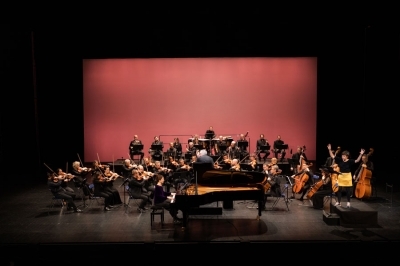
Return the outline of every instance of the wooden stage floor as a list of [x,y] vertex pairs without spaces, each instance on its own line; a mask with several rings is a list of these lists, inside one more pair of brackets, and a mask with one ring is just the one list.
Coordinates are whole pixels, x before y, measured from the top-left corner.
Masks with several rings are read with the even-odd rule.
[[[45,184],[21,188],[9,187],[3,188],[1,195],[0,222],[0,238],[3,252],[2,260],[7,262],[12,261],[24,261],[29,259],[22,255],[33,251],[40,265],[45,265],[54,256],[60,256],[59,252],[67,251],[76,252],[103,252],[107,253],[122,252],[130,250],[150,254],[172,250],[190,251],[203,249],[214,250],[224,253],[224,248],[212,248],[229,245],[230,252],[252,250],[265,243],[271,248],[279,247],[281,243],[290,244],[316,244],[316,248],[322,243],[338,243],[343,245],[365,243],[381,243],[398,242],[400,238],[400,192],[389,193],[384,186],[378,186],[378,196],[364,201],[371,209],[378,211],[378,226],[350,228],[337,225],[328,225],[323,219],[323,210],[313,209],[307,199],[302,203],[296,199],[289,200],[289,212],[283,200],[278,203],[275,209],[271,210],[273,198],[269,198],[267,205],[268,210],[263,212],[258,221],[256,205],[253,201],[234,201],[234,210],[223,210],[222,216],[192,216],[185,231],[178,225],[173,225],[169,212],[165,212],[165,225],[162,227],[157,216],[153,230],[150,225],[150,212],[140,213],[132,202],[127,214],[123,205],[106,213],[96,200],[91,200],[90,205],[83,209],[83,213],[60,212],[59,206],[49,210],[52,196]],[[120,189],[121,198],[124,198],[122,180],[117,180],[113,186]],[[73,256],[64,257],[65,265],[72,265]],[[76,199],[77,205],[82,205],[81,201]],[[101,258],[96,256],[89,261]],[[352,199],[353,203],[360,200]],[[209,205],[216,206],[217,202]]]

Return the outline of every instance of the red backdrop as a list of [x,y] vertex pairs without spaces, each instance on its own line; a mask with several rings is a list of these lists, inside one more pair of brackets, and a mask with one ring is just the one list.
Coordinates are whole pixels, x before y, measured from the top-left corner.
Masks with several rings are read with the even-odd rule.
[[250,152],[254,151],[259,134],[263,133],[271,145],[278,134],[289,145],[288,158],[292,148],[294,153],[297,146],[306,146],[307,159],[316,160],[316,126],[317,60],[314,56],[307,58],[212,58],[136,59],[84,59],[83,65],[84,121],[84,161],[89,162],[99,157],[102,162],[110,162],[116,159],[128,158],[128,145],[136,133],[144,144],[145,154],[150,146],[154,136],[158,135],[165,144],[165,151],[175,136],[179,137],[185,149],[189,136],[196,134],[203,136],[209,127],[213,125],[216,135],[230,135],[236,140],[239,134],[249,132]]

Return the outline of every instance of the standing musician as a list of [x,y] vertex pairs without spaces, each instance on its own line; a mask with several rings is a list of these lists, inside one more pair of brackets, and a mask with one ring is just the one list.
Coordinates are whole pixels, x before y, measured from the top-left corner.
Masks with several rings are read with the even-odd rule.
[[341,200],[343,188],[346,192],[347,202],[346,208],[351,208],[350,203],[352,184],[351,168],[354,164],[360,162],[361,158],[365,151],[366,150],[362,149],[361,150],[357,159],[349,159],[350,155],[349,151],[342,151],[341,157],[337,156],[332,152],[331,148],[331,144],[328,144],[327,146],[330,155],[338,166],[340,170],[340,174],[338,176],[338,183],[339,189],[337,193],[338,202],[336,202],[335,206],[341,206]]
[[273,148],[275,158],[278,158],[278,154],[281,154],[281,161],[283,160],[286,154],[286,151],[284,149],[280,149],[281,146],[284,145],[284,141],[282,140],[280,135],[278,135],[276,140],[274,141]]
[[132,171],[132,178],[129,182],[129,189],[131,194],[133,198],[137,199],[141,199],[141,201],[139,205],[138,211],[143,212],[144,212],[149,208],[146,208],[146,204],[150,201],[150,197],[149,193],[145,192],[144,189],[146,179],[145,179],[139,174],[139,170],[135,169],[133,170]]
[[206,130],[205,137],[207,139],[213,139],[215,136],[215,131],[214,131],[212,126],[211,125],[207,131]]
[[247,142],[246,137],[248,133],[247,131],[246,136],[244,134],[240,134],[240,137],[238,141],[237,142],[237,147],[239,148],[240,152],[239,159],[241,160],[250,154],[248,152],[247,150],[248,146],[248,140]]
[[232,160],[233,159],[239,159],[240,157],[240,149],[236,146],[236,142],[234,141],[232,141],[230,145],[227,149],[228,158]]
[[132,160],[134,155],[140,155],[140,162],[141,162],[144,156],[144,154],[143,149],[137,149],[136,150],[135,145],[143,145],[141,141],[140,139],[139,141],[138,135],[134,135],[134,139],[130,142],[129,149],[129,153]]
[[173,147],[176,149],[177,155],[176,159],[177,158],[181,158],[182,156],[182,146],[178,137],[177,137],[175,139],[174,137]]
[[320,168],[321,172],[321,179],[314,184],[312,188],[316,190],[316,192],[308,199],[310,200],[313,207],[313,208],[318,209],[323,209],[323,205],[324,197],[332,194],[332,182],[329,169],[325,167],[324,168]]
[[174,146],[174,142],[170,142],[169,145],[169,147],[166,151],[166,156],[171,157],[175,160],[177,159],[177,151],[175,147]]
[[163,147],[164,149],[163,143],[164,142],[160,141],[158,136],[155,136],[154,138],[154,142],[153,140],[152,145],[161,145],[161,149],[159,150],[152,150],[150,147],[149,152],[151,156],[154,161],[158,160],[161,161],[163,157]]
[[306,162],[307,164],[307,157],[304,151],[304,148],[306,147],[299,147],[301,146],[297,147],[297,152],[292,155],[292,159],[294,163],[291,167],[291,170],[297,173],[299,169],[300,171],[300,166],[302,162]]
[[63,188],[62,187],[62,180],[61,180],[57,177],[59,176],[52,173],[48,173],[48,181],[47,183],[50,190],[55,197],[59,199],[62,199],[67,202],[67,209],[71,209],[71,208],[76,212],[82,212],[82,210],[78,209],[74,202],[75,194],[75,193],[68,191]]
[[260,134],[260,138],[261,139],[257,140],[256,148],[257,147],[256,153],[258,153],[258,158],[261,162],[261,154],[264,154],[263,161],[265,162],[267,158],[270,154],[269,148],[268,150],[261,148],[264,146],[269,146],[268,139],[267,141],[264,137],[264,134]]
[[[277,197],[281,197],[282,194],[280,186],[279,172],[278,174],[279,167],[275,164],[268,172],[268,166],[265,162],[263,165],[263,172],[267,178],[267,181],[270,187],[270,191],[273,196]],[[265,205],[266,205],[268,194],[267,192],[264,197],[264,209],[266,209]]]
[[82,187],[82,189],[84,193],[85,196],[91,196],[91,194],[88,183],[85,181],[87,181],[87,177],[86,176],[90,173],[92,169],[91,168],[81,167],[79,161],[74,161],[72,164],[72,173],[75,177],[74,180],[76,183],[74,184],[78,187]]
[[307,163],[303,163],[301,169],[297,174],[293,175],[292,176],[293,179],[299,179],[304,178],[304,175],[308,175],[307,180],[303,185],[302,189],[302,193],[299,199],[302,203],[305,195],[313,184],[312,182],[313,174],[311,170],[310,171],[309,166]]
[[123,177],[126,178],[130,179],[132,176],[132,170],[137,168],[137,165],[132,163],[130,159],[125,159],[122,168]]
[[374,169],[374,165],[372,161],[369,160],[369,155],[367,154],[363,154],[361,158],[361,162],[354,174],[353,177],[353,189],[352,196],[353,198],[355,194],[355,190],[358,182],[357,178],[362,170],[365,169],[366,169],[372,172],[373,174]]

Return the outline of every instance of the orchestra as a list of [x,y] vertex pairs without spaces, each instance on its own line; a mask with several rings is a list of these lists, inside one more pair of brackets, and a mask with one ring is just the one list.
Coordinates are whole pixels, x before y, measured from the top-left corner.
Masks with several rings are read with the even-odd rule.
[[[105,198],[103,210],[108,211],[122,203],[118,190],[113,187],[113,182],[120,178],[128,181],[129,187],[134,196],[141,199],[138,210],[144,213],[147,209],[146,204],[152,204],[151,200],[155,195],[157,186],[163,185],[167,187],[167,194],[171,186],[177,192],[179,184],[192,184],[195,174],[193,169],[196,162],[213,162],[210,169],[218,171],[257,172],[265,175],[266,181],[262,183],[265,189],[278,196],[282,193],[279,181],[283,180],[282,175],[292,181],[291,188],[294,194],[300,194],[300,202],[306,196],[314,209],[323,209],[324,197],[336,192],[338,200],[335,206],[340,207],[341,193],[345,190],[347,198],[346,208],[350,208],[350,197],[355,193],[357,198],[368,197],[371,191],[365,190],[370,188],[369,179],[373,170],[373,163],[367,159],[373,153],[365,154],[362,148],[357,159],[350,159],[348,150],[340,153],[340,146],[336,152],[331,150],[331,145],[327,144],[330,162],[318,168],[323,172],[314,174],[305,152],[305,146],[297,146],[297,150],[291,157],[290,166],[285,174],[279,166],[283,165],[287,147],[279,134],[273,144],[272,151],[276,157],[266,160],[270,153],[268,142],[263,133],[258,136],[255,153],[249,154],[247,149],[249,145],[247,138],[248,133],[239,135],[239,139],[235,142],[230,136],[216,135],[211,125],[203,138],[196,134],[189,139],[184,153],[178,137],[173,138],[166,151],[160,138],[156,135],[149,149],[149,155],[145,158],[142,149],[137,149],[133,145],[143,145],[136,134],[130,144],[129,149],[130,159],[125,159],[120,173],[112,172],[109,165],[101,164],[99,159],[93,161],[92,168],[85,167],[80,159],[72,163],[71,174],[59,168],[48,177],[48,183],[53,193],[59,193],[68,202],[68,206],[76,212],[83,212],[74,205],[75,191],[68,185],[74,182],[76,187],[81,188],[89,198],[97,195]],[[133,154],[141,154],[140,164],[136,164],[133,160]],[[352,175],[352,165],[361,161],[357,169]],[[172,210],[173,215],[176,220],[176,210]],[[265,196],[264,204],[268,201]]]

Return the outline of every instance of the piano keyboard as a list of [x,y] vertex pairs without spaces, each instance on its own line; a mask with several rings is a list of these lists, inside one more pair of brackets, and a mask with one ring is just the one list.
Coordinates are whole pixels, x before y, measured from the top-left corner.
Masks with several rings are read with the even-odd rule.
[[171,198],[171,203],[174,203],[175,199],[175,197],[176,193],[171,193],[172,199]]

